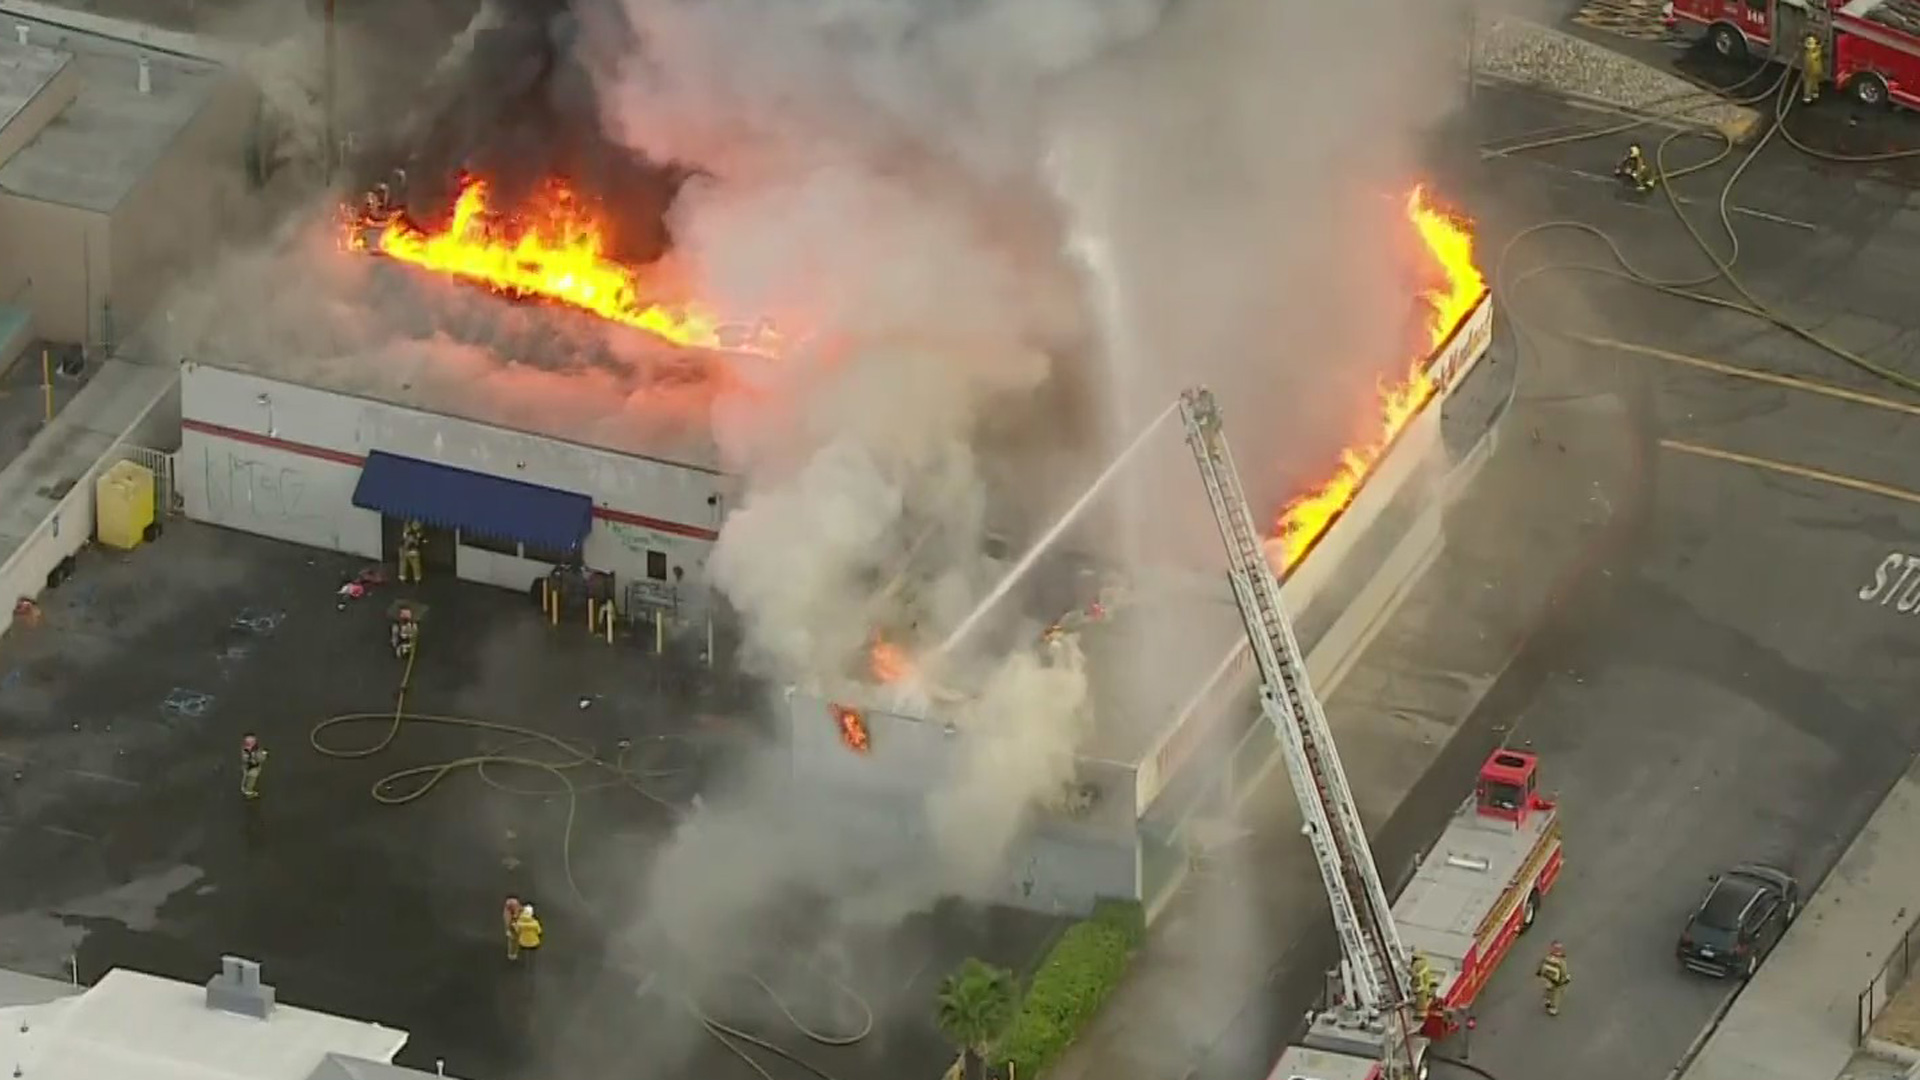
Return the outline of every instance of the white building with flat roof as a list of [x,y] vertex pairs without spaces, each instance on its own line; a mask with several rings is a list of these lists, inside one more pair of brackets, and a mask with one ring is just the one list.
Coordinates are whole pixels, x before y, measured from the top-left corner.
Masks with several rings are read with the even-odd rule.
[[378,1024],[279,1004],[270,985],[261,982],[259,965],[236,957],[225,957],[220,972],[203,987],[118,968],[89,988],[0,971],[0,1069],[18,1080],[416,1080],[433,1075],[390,1064],[407,1041],[408,1033]]

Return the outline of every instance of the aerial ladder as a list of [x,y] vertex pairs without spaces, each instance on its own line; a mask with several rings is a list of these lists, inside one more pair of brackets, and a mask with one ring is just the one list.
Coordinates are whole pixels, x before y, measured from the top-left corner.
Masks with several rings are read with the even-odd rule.
[[1227,550],[1229,575],[1261,679],[1261,712],[1272,725],[1302,813],[1304,828],[1321,875],[1340,943],[1342,960],[1326,1009],[1315,1018],[1307,1042],[1378,1060],[1382,1080],[1410,1080],[1424,1075],[1425,1044],[1412,1013],[1415,988],[1410,954],[1401,939],[1321,704],[1311,687],[1303,654],[1283,603],[1279,578],[1270,563],[1225,438],[1219,407],[1211,391],[1201,387],[1182,392],[1180,405],[1189,443],[1204,480],[1213,513]]

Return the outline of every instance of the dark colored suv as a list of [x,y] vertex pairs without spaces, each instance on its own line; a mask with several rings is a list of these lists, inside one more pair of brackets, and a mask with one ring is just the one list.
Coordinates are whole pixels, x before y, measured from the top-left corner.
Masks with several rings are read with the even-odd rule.
[[1693,971],[1717,977],[1750,978],[1799,912],[1801,899],[1799,884],[1792,876],[1777,868],[1758,864],[1742,864],[1710,879],[1710,887],[1682,933],[1675,952],[1683,965]]

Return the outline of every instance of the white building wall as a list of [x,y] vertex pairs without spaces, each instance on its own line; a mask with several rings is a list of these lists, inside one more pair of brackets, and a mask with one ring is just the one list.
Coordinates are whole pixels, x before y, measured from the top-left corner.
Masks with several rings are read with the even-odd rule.
[[[588,565],[631,581],[647,579],[649,551],[666,555],[669,582],[678,567],[689,585],[701,578],[720,511],[707,500],[717,495],[726,507],[734,485],[724,474],[631,456],[187,361],[182,366],[182,441],[176,476],[187,515],[195,520],[371,558],[381,555],[380,517],[350,503],[366,454],[378,450],[588,495],[596,515],[583,552]],[[459,551],[459,576],[524,589],[549,564],[462,547]],[[688,588],[682,596],[698,607],[701,591]]]

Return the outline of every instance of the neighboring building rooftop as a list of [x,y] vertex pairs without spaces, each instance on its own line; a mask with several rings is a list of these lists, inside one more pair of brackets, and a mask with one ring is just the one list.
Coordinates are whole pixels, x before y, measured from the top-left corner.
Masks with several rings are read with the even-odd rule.
[[342,1080],[419,1078],[427,1075],[387,1064],[406,1042],[406,1033],[371,1023],[275,1004],[271,987],[259,984],[257,965],[227,957],[221,974],[202,987],[126,970],[113,970],[85,992],[37,1003],[0,1007],[0,1060],[21,1080]]
[[1131,584],[1106,618],[1092,622],[1080,633],[1093,681],[1095,732],[1083,751],[1086,756],[1131,765],[1150,752],[1245,635],[1231,592],[1222,577],[1164,570]]
[[[219,65],[139,43],[24,16],[22,8],[0,2],[0,125],[26,103],[13,104],[20,88],[39,78],[47,82],[46,67],[71,64],[79,75],[78,95],[23,147],[0,164],[0,187],[17,195],[97,212],[113,211],[159,161],[165,150],[211,99],[221,73]],[[28,45],[19,44],[23,27]]]

